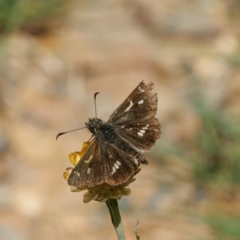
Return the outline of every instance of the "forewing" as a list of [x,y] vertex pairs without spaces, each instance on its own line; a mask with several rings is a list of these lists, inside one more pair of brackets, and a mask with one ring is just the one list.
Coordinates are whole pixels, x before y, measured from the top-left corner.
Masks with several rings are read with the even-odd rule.
[[120,124],[133,121],[140,121],[154,117],[156,113],[157,109],[157,95],[156,93],[152,93],[151,91],[153,87],[153,83],[145,84],[143,80],[133,91],[126,99],[113,113],[109,118],[109,122],[111,122],[117,125]]
[[126,182],[127,180],[131,178],[139,166],[140,162],[147,163],[147,160],[143,157],[134,149],[125,142],[119,138],[114,144],[106,142],[102,143],[96,141],[96,139],[92,140],[89,146],[84,155],[73,170],[68,180],[68,184],[75,187],[80,188],[93,187],[101,184],[106,183],[113,186],[116,186]]
[[121,138],[125,141],[129,143],[131,146],[140,151],[148,151],[153,146],[156,141],[160,136],[160,125],[157,119],[154,117],[156,113],[157,109],[157,94],[151,92],[153,88],[153,83],[145,84],[143,80],[133,91],[126,99],[114,112],[110,117],[109,122],[111,122],[115,125],[116,131]]
[[102,150],[101,145],[95,140],[97,139],[93,139],[90,143],[85,153],[73,170],[68,180],[68,184],[75,187],[79,188],[90,187],[103,183],[105,179],[105,174],[106,170],[105,168],[104,159],[102,159]]

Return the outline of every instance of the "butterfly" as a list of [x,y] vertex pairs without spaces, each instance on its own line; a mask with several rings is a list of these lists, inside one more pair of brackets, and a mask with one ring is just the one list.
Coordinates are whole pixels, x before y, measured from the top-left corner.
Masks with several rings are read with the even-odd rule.
[[71,173],[68,179],[68,185],[78,188],[89,188],[106,183],[113,186],[117,186],[126,182],[134,173],[138,169],[140,164],[148,164],[148,162],[141,154],[142,152],[149,151],[161,134],[159,121],[155,116],[157,109],[157,94],[151,92],[153,88],[153,83],[146,84],[143,80],[112,114],[107,122],[95,117],[90,119],[86,124],[86,126],[93,135],[93,136],[84,154]]

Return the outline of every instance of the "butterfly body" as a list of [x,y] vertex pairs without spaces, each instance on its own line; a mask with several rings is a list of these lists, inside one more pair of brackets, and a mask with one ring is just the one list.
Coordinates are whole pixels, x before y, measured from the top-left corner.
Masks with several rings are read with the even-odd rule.
[[94,119],[89,119],[89,121],[86,125],[91,133],[95,136],[96,140],[97,141],[102,142],[106,141],[112,143],[113,143],[116,138],[116,134],[114,126],[112,123],[104,122],[100,119],[96,118],[92,118]]
[[92,187],[105,183],[114,186],[119,185],[127,181],[139,167],[140,163],[145,164],[149,162],[139,153],[149,150],[160,136],[160,125],[157,119],[154,117],[157,110],[157,94],[151,92],[153,85],[152,83],[147,85],[142,81],[123,103],[116,109],[107,122],[105,122],[97,118],[92,118],[85,124],[94,137],[90,142],[88,147],[82,158],[73,170],[68,180],[68,184],[77,188]]

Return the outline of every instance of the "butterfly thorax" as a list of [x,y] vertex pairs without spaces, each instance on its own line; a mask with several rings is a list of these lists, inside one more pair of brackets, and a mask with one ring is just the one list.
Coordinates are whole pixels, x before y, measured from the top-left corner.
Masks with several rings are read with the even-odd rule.
[[93,119],[89,119],[88,123],[86,123],[86,125],[91,133],[93,133],[98,141],[106,141],[112,143],[116,139],[116,135],[113,124],[108,122],[104,122],[100,119],[96,118],[91,118]]

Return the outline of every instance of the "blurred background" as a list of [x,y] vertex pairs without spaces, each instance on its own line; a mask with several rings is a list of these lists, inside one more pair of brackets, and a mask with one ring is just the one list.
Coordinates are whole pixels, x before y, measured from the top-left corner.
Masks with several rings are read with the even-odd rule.
[[132,194],[120,200],[120,208],[127,239],[135,239],[134,230],[136,219],[140,221],[138,232],[141,239],[188,240],[231,240],[240,239],[240,43],[240,0],[164,0],[158,1],[136,0],[102,1],[30,0],[0,0],[0,240],[81,239],[116,239],[106,204],[93,201],[87,204],[82,203],[83,193],[72,193],[62,175],[66,167],[71,167],[67,154],[80,150],[83,142],[88,140],[91,135],[86,129],[63,136],[56,142],[56,133],[81,127],[94,113],[93,94],[98,91],[97,106],[98,116],[105,120],[142,80],[155,82],[154,91],[158,93],[158,117],[162,128],[161,138],[150,152],[144,155],[150,162],[137,176],[137,181],[131,184]]

